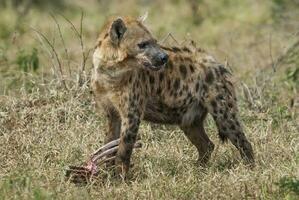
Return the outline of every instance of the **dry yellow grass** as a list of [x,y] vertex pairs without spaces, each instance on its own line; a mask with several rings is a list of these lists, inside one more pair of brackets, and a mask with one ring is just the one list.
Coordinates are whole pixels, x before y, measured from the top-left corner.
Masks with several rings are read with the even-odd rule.
[[[0,199],[297,199],[299,183],[299,153],[298,82],[287,78],[286,71],[295,69],[297,65],[285,64],[278,65],[275,73],[270,65],[298,38],[298,12],[291,10],[288,20],[275,21],[271,13],[272,0],[266,2],[244,0],[238,3],[234,1],[204,2],[200,10],[205,18],[201,25],[193,25],[189,5],[184,1],[157,1],[151,2],[130,0],[120,5],[115,0],[105,9],[99,7],[96,1],[90,0],[86,3],[77,0],[72,2],[73,6],[65,10],[64,14],[78,27],[80,23],[80,5],[86,14],[83,23],[85,51],[93,47],[97,32],[107,15],[114,13],[122,15],[129,14],[141,14],[144,10],[149,10],[148,27],[161,39],[170,31],[178,41],[183,41],[187,38],[192,38],[223,62],[228,60],[236,78],[240,109],[246,133],[253,145],[256,155],[256,169],[250,170],[241,163],[236,149],[230,143],[222,145],[217,137],[216,129],[210,117],[206,123],[207,131],[216,147],[209,165],[206,169],[196,166],[196,151],[177,127],[142,123],[140,130],[143,147],[133,153],[133,166],[129,180],[125,183],[110,177],[83,187],[78,187],[64,180],[64,172],[68,165],[82,163],[92,151],[103,144],[105,129],[105,118],[96,112],[94,102],[87,83],[79,88],[73,87],[81,60],[80,44],[68,24],[56,13],[70,55],[72,76],[68,75],[68,64],[56,25],[48,13],[33,9],[22,24],[25,33],[9,33],[8,37],[1,39],[0,66]],[[55,37],[55,47],[62,61],[63,71],[70,88],[67,92],[59,83],[59,79],[52,75],[52,65],[46,51],[50,49],[40,45],[38,37],[29,27],[33,27],[46,35],[52,42]],[[30,53],[33,47],[38,47],[40,66],[37,72],[23,73],[14,62],[21,48]],[[10,27],[10,19],[15,19],[13,9],[5,8],[0,11],[0,26]],[[87,78],[91,67],[90,58],[87,62]],[[285,180],[293,180],[292,184],[285,184]],[[245,97],[249,92],[252,98]]]

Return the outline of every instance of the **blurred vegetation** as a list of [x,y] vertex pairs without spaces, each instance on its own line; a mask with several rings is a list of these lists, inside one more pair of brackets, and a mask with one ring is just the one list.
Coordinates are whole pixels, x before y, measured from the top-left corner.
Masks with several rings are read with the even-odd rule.
[[66,5],[64,0],[50,0],[52,1],[44,0],[0,0],[0,6],[6,8],[10,7],[14,9],[18,12],[20,12],[24,15],[28,13],[30,9],[34,8],[38,9],[47,10],[50,8],[54,8],[59,9],[65,8]]
[[280,188],[283,191],[281,192],[288,193],[286,194],[292,193],[298,196],[296,197],[299,197],[299,180],[295,178],[287,177],[283,177],[278,184]]
[[19,51],[16,60],[16,62],[21,70],[25,72],[36,72],[39,67],[39,65],[38,50],[35,48],[33,48],[31,53],[28,54],[25,50],[21,50],[20,53]]
[[299,8],[299,1],[295,0],[272,0],[273,2],[272,10],[272,14],[275,19],[287,19],[291,13],[290,11],[296,12]]

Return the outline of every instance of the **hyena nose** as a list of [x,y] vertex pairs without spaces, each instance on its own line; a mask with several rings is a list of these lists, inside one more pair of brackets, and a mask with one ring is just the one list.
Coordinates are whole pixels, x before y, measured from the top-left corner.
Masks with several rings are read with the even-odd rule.
[[167,63],[168,59],[169,56],[165,53],[161,53],[160,55],[160,59],[163,64]]

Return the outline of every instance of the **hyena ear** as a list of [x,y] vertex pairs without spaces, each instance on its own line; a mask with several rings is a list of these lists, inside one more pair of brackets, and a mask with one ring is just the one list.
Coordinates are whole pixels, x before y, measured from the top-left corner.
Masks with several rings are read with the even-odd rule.
[[120,42],[123,37],[123,36],[127,29],[124,22],[121,18],[119,18],[114,21],[113,22],[110,29],[110,37],[113,44],[118,45],[119,45]]

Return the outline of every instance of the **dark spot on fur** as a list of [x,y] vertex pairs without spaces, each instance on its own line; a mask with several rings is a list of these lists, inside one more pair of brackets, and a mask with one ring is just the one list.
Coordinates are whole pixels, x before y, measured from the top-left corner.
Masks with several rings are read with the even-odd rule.
[[190,53],[191,52],[189,48],[185,47],[184,46],[183,51],[189,52]]
[[231,102],[229,102],[228,105],[229,108],[232,108],[233,106]]
[[224,99],[223,95],[219,94],[220,95],[217,95],[216,99],[219,100],[224,100]]
[[150,75],[149,78],[151,84],[154,84],[155,80],[154,76]]
[[180,71],[182,75],[183,79],[185,79],[187,75],[187,70],[185,66],[184,65],[180,65]]
[[227,131],[227,127],[225,126],[223,126],[222,129],[223,131]]
[[125,143],[127,143],[131,144],[135,141],[136,137],[136,135],[134,134],[129,134],[129,133],[125,135],[124,138]]
[[211,101],[211,104],[214,109],[218,108],[217,107],[217,104],[215,100]]
[[128,117],[130,119],[134,118],[134,116],[131,112],[130,114],[129,112]]
[[219,137],[222,142],[226,142],[227,141],[227,137],[226,134],[221,131],[219,133]]
[[171,80],[168,80],[167,87],[169,91],[171,87]]
[[203,84],[203,89],[206,93],[208,89],[208,88],[206,84]]
[[236,128],[234,124],[231,124],[230,128],[231,130],[235,130]]
[[174,97],[176,98],[178,95],[177,91],[174,91]]
[[206,75],[206,78],[205,79],[207,83],[211,84],[214,80],[214,76],[212,71],[210,70],[209,70]]
[[162,46],[161,47],[161,48],[168,51],[172,51],[172,49],[168,47]]
[[227,113],[225,112],[223,116],[225,120],[226,119],[228,118],[228,117]]
[[186,97],[183,101],[183,105],[186,105],[187,101],[187,99]]
[[160,73],[159,76],[160,83],[161,82],[162,82],[164,78],[164,73]]
[[133,99],[130,101],[134,102],[132,101],[136,100],[136,93],[133,94]]
[[179,96],[182,96],[183,91],[181,90],[180,89]]
[[101,40],[100,40],[97,45],[99,48],[101,46],[102,42]]
[[201,48],[197,48],[197,51],[199,52],[203,52],[205,51]]
[[182,50],[177,47],[172,47],[173,52],[180,52]]
[[163,105],[159,105],[159,107],[157,109],[158,113],[163,113],[164,107],[163,109]]
[[104,36],[104,40],[105,39],[108,37],[108,33],[107,32]]
[[179,88],[180,84],[180,79],[176,79],[173,85],[174,89],[177,90]]
[[160,86],[157,90],[157,95],[160,95],[161,94],[161,90]]
[[172,69],[173,69],[173,64],[171,60],[170,59],[167,63],[167,68]]
[[232,118],[235,119],[236,119],[236,114],[234,113],[232,113]]
[[199,90],[199,82],[197,82],[196,85],[196,86],[195,88],[197,93]]
[[191,73],[194,73],[194,66],[190,64],[189,66]]
[[145,74],[143,73],[141,73],[141,76],[142,82],[145,82],[146,78],[145,80]]
[[130,76],[128,81],[129,81],[130,84],[132,80],[132,76]]

